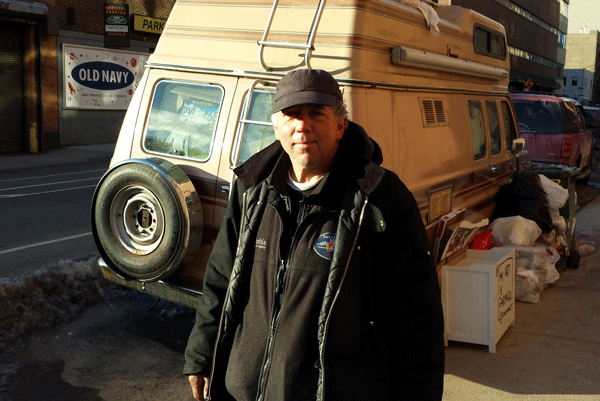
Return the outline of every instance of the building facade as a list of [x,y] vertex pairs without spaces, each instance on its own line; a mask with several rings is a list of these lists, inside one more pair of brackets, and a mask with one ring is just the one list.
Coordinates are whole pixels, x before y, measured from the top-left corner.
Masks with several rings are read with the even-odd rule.
[[579,100],[583,103],[587,103],[600,104],[600,35],[598,30],[576,33],[569,33],[567,40],[567,51],[565,67],[565,79],[564,94]]
[[564,68],[563,92],[564,96],[578,100],[584,104],[589,104],[592,98],[594,82],[594,73],[583,69],[572,69]]
[[560,93],[563,80],[563,73],[566,57],[566,38],[568,23],[568,10],[569,0],[438,0],[438,3],[458,5],[475,10],[501,23],[505,26],[510,56],[511,73],[509,91],[516,92],[527,90],[550,93]]
[[[4,73],[0,75],[0,119],[3,123],[0,129],[0,153],[42,152],[61,146],[115,142],[124,115],[127,92],[135,89],[135,79],[124,80],[113,97],[122,102],[102,102],[96,90],[100,81],[115,81],[121,77],[133,77],[134,73],[117,66],[121,59],[126,59],[128,69],[137,58],[142,61],[152,52],[160,35],[161,25],[167,19],[175,0],[159,0],[150,2],[142,0],[121,0],[117,2],[93,0],[38,0],[34,1],[0,0],[0,30],[4,39],[0,43],[0,67]],[[82,100],[95,97],[95,109]]]

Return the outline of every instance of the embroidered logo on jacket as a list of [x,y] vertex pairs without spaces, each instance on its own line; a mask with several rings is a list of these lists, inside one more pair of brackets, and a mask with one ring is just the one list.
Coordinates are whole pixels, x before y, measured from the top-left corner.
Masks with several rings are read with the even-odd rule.
[[332,260],[334,251],[336,237],[336,233],[325,233],[320,235],[314,243],[313,248],[318,255],[328,260]]
[[258,238],[257,240],[256,238],[256,248],[261,249],[266,249],[267,242],[266,240],[262,238]]

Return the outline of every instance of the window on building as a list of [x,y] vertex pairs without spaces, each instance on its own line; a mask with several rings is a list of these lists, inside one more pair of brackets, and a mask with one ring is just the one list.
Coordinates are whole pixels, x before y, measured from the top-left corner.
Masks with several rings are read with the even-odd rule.
[[559,0],[560,4],[560,14],[566,18],[568,18],[568,2],[567,2],[564,0]]
[[578,84],[578,80],[577,78],[579,77],[572,77],[571,84],[573,86],[577,86]]

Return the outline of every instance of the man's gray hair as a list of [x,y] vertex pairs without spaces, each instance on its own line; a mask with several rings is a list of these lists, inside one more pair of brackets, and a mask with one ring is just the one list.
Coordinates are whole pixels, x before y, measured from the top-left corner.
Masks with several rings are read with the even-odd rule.
[[334,108],[334,113],[338,121],[342,120],[347,117],[348,112],[347,111],[345,103],[342,98],[342,100],[337,101],[335,105],[333,106]]

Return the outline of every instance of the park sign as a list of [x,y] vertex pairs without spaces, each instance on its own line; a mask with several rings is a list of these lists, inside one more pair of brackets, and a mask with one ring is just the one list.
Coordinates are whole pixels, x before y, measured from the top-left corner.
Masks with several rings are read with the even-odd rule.
[[149,54],[134,52],[91,47],[67,44],[63,44],[63,89],[63,105],[65,109],[125,110],[128,106],[132,96],[142,76]]
[[130,47],[129,26],[129,4],[109,3],[104,3],[104,28],[105,47]]
[[157,34],[161,34],[165,26],[166,20],[139,15],[133,14],[132,17],[132,29],[135,31],[151,33]]

